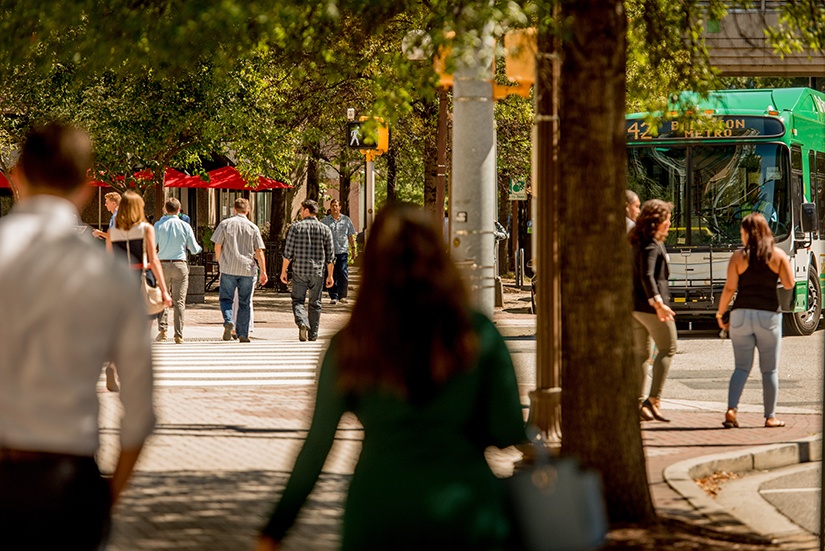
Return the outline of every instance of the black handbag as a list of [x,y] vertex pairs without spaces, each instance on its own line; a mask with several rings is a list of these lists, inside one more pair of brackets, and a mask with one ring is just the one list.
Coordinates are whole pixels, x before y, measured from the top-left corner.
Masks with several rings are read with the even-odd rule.
[[603,543],[608,530],[608,523],[603,499],[600,476],[596,471],[582,469],[574,458],[551,458],[545,448],[534,439],[532,446],[535,460],[533,465],[526,469],[518,470],[507,480],[508,492],[523,548],[528,551],[583,551],[597,548]]

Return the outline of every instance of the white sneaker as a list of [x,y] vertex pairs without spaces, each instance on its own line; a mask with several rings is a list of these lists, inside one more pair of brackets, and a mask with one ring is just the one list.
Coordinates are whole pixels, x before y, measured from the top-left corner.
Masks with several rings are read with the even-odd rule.
[[337,300],[335,299],[331,299],[330,302],[331,305],[335,305],[337,302]]

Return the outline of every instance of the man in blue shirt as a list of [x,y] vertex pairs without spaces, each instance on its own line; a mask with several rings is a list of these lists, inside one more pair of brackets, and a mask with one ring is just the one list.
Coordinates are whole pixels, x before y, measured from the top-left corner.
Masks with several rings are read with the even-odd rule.
[[[193,254],[199,253],[202,249],[197,243],[192,228],[179,217],[180,203],[175,197],[167,199],[165,206],[166,214],[154,225],[158,247],[158,254],[163,270],[163,275],[173,300],[174,319],[175,331],[174,339],[177,344],[183,343],[183,329],[185,305],[189,281],[189,268],[187,260],[187,250]],[[155,340],[164,342],[167,337],[168,320],[165,308],[158,322],[159,332]]]
[[355,255],[355,229],[351,220],[348,216],[341,213],[341,207],[338,199],[332,199],[330,205],[331,213],[324,217],[321,221],[331,229],[333,237],[333,245],[335,256],[333,275],[334,283],[328,290],[331,304],[335,304],[339,299],[341,303],[346,303],[348,294],[348,248],[353,251],[353,259]]

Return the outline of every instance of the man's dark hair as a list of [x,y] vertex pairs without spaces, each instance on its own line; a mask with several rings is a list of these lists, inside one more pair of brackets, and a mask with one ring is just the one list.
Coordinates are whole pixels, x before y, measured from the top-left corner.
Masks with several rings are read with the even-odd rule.
[[178,199],[174,197],[170,197],[165,203],[165,208],[166,212],[170,213],[176,213],[180,211],[181,205]]
[[20,165],[27,182],[34,187],[48,188],[71,192],[86,182],[88,170],[92,167],[93,153],[91,140],[86,133],[76,127],[53,123],[35,129],[28,135],[22,149]]
[[302,208],[308,209],[311,215],[317,215],[319,209],[318,204],[315,200],[307,199],[301,203]]

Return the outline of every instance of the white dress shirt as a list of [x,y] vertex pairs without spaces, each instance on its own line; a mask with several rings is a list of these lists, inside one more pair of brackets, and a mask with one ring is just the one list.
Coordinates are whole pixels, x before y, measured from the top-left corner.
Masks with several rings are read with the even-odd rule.
[[122,448],[133,449],[142,445],[154,426],[152,365],[149,327],[143,299],[136,279],[122,262],[107,254],[99,242],[79,233],[77,211],[70,202],[54,196],[36,195],[19,203],[8,216],[0,218],[0,401],[0,447],[93,456],[99,446],[97,383],[103,366],[109,359],[116,364],[121,384],[120,399],[124,407],[120,438]]

